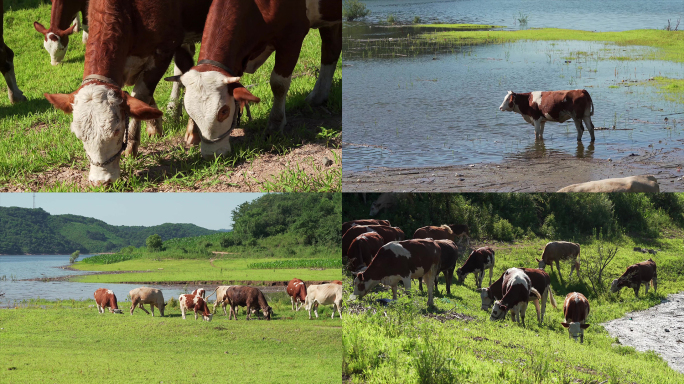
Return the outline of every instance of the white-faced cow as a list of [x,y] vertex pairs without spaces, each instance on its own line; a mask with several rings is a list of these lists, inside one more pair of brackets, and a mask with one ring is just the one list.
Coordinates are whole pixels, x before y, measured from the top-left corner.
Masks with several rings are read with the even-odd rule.
[[660,192],[657,180],[653,175],[642,175],[640,176],[633,176],[622,178],[605,179],[570,185],[559,190],[558,192],[598,192],[602,193],[609,192],[650,193],[656,193]]
[[147,287],[142,287],[131,290],[129,293],[132,302],[130,312],[131,316],[136,306],[137,306],[148,314],[151,314],[142,306],[149,303],[151,312],[154,317],[154,307],[157,307],[162,317],[164,316],[164,310],[166,305],[161,290]]
[[[68,48],[69,37],[73,32],[77,32],[79,25],[83,31],[82,42],[86,43],[88,39],[88,0],[52,0],[52,4],[50,22],[49,28],[45,28],[40,22],[34,22],[34,28],[44,36],[44,48],[49,53],[52,65],[55,66],[61,63],[64,58]],[[81,26],[78,17],[79,11],[83,18],[83,22]]]
[[14,59],[14,52],[4,43],[3,13],[4,15],[3,1],[0,0],[0,72],[4,76],[8,89],[9,100],[11,104],[18,102],[26,101],[27,100],[22,91],[18,88],[15,75],[13,57]]
[[566,296],[563,309],[565,322],[561,323],[564,327],[568,329],[569,336],[576,341],[579,337],[581,343],[583,343],[584,330],[591,325],[586,323],[590,309],[589,303],[586,297],[582,294],[578,292],[572,292]]
[[247,314],[246,319],[250,321],[250,316],[254,309],[255,310],[261,309],[261,310],[266,320],[270,320],[273,313],[272,309],[268,304],[263,294],[259,289],[247,286],[231,286],[226,292],[226,299],[230,305],[229,321],[233,316],[236,321],[237,319],[237,306],[246,307]]
[[459,284],[462,284],[468,274],[473,273],[475,277],[477,287],[481,288],[484,275],[486,269],[489,269],[489,284],[491,285],[493,270],[495,263],[494,250],[489,247],[482,247],[473,251],[465,262],[463,266],[457,269],[456,272]]
[[322,63],[317,82],[307,100],[311,105],[320,105],[327,100],[336,66],[341,50],[341,0],[293,0],[286,3],[281,0],[268,1],[214,0],[210,8],[199,56],[198,65],[180,77],[175,76],[166,80],[181,81],[186,88],[184,103],[189,116],[197,124],[189,124],[186,140],[193,143],[199,142],[196,137],[200,135],[202,156],[220,155],[230,152],[229,133],[237,125],[238,115],[247,103],[261,101],[238,82],[244,73],[253,73],[276,51],[275,65],[271,74],[270,83],[274,98],[268,125],[269,129],[282,131],[286,124],[285,107],[292,74],[298,60],[302,43],[310,28],[318,28],[322,41]]
[[[538,269],[525,268],[521,268],[530,280],[532,288],[541,293],[541,308],[537,297],[531,294],[530,299],[534,303],[537,314],[538,322],[542,324],[545,313],[547,300],[549,299],[553,307],[557,309],[557,304],[552,292],[550,278],[548,274],[542,270]],[[481,296],[481,306],[482,310],[488,311],[496,300],[501,300],[503,296],[503,287],[504,273],[500,278],[490,285],[490,287],[478,289]]]
[[202,314],[203,319],[206,321],[211,321],[213,316],[209,311],[208,306],[206,302],[201,296],[192,294],[184,294],[179,296],[180,307],[183,319],[186,319],[186,312],[190,310],[194,311],[196,321],[198,318],[198,312]]
[[191,295],[196,295],[202,297],[204,300],[206,292],[204,288],[199,288],[191,292]]
[[537,91],[529,93],[515,93],[509,91],[500,107],[500,111],[513,111],[522,115],[525,121],[535,126],[535,138],[543,141],[544,126],[546,121],[558,122],[562,123],[570,119],[574,121],[577,132],[577,141],[581,141],[582,135],[584,130],[583,123],[589,131],[591,138],[591,142],[595,142],[594,127],[591,118],[594,112],[594,107],[589,93],[585,90],[565,90],[561,91],[551,91],[547,92]]
[[576,243],[561,241],[555,242],[548,242],[545,247],[541,259],[536,259],[538,263],[538,268],[543,270],[548,264],[553,272],[553,267],[552,263],[555,262],[560,279],[562,280],[562,276],[560,268],[560,260],[571,260],[572,264],[570,273],[568,279],[572,277],[572,273],[576,268],[578,277],[579,279],[580,265],[579,257],[580,255],[580,245]]
[[525,326],[525,315],[530,296],[534,295],[537,299],[541,299],[541,296],[537,290],[531,286],[530,278],[520,268],[510,268],[504,273],[502,285],[503,295],[501,301],[495,301],[489,320],[500,320],[505,318],[506,313],[510,310],[512,311],[512,318],[517,322],[522,321],[522,325]]
[[428,307],[433,306],[433,281],[439,269],[441,254],[441,249],[433,240],[421,239],[391,242],[382,247],[365,270],[357,274],[354,280],[353,293],[350,299],[354,300],[357,296],[361,298],[379,283],[392,286],[393,298],[397,300],[397,284],[402,281],[406,291],[410,293],[411,279],[423,278],[427,286],[428,296]]
[[629,266],[619,279],[612,280],[611,288],[611,292],[615,293],[624,287],[628,287],[633,289],[636,297],[638,297],[638,293],[642,283],[645,287],[646,294],[648,294],[649,284],[653,286],[655,292],[657,289],[657,276],[656,263],[651,259]]
[[354,220],[346,222],[342,224],[342,234],[346,233],[351,227],[361,225],[376,225],[391,226],[389,220],[363,219],[359,220]]
[[115,295],[111,290],[104,288],[100,288],[94,292],[94,297],[96,302],[97,308],[99,313],[103,313],[108,306],[110,313],[122,313],[122,310],[118,309],[117,303],[117,299]]
[[311,315],[311,311],[313,308],[316,318],[319,318],[317,311],[318,305],[333,305],[332,315],[331,318],[334,318],[335,309],[336,309],[341,319],[342,290],[342,286],[338,284],[334,284],[330,284],[312,285],[307,288],[307,291],[305,303],[305,309],[308,311],[309,319],[312,319]]
[[300,279],[294,278],[288,284],[286,289],[287,293],[291,298],[292,310],[298,311],[305,302],[307,294],[307,288],[304,282]]
[[349,247],[347,254],[348,258],[347,269],[352,272],[356,272],[361,270],[366,267],[384,244],[386,243],[381,235],[375,232],[369,232],[359,235],[354,239]]

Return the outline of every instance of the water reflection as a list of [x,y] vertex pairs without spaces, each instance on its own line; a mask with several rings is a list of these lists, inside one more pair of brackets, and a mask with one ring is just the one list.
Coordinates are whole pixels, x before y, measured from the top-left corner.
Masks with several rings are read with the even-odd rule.
[[593,158],[594,150],[594,143],[590,143],[587,147],[586,149],[582,142],[578,142],[577,149],[575,156],[578,158]]

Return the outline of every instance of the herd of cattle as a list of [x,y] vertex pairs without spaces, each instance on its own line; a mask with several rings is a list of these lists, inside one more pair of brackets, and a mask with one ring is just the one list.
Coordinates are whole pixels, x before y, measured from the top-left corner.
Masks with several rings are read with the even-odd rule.
[[[427,284],[428,307],[433,305],[433,291],[437,289],[437,278],[440,272],[444,274],[448,295],[455,268],[458,282],[462,284],[468,274],[473,273],[482,304],[482,310],[491,310],[490,320],[501,320],[510,311],[512,320],[525,324],[525,315],[528,303],[533,300],[536,309],[538,322],[543,323],[547,300],[557,309],[551,286],[550,276],[544,269],[550,265],[552,273],[554,262],[561,282],[560,261],[569,260],[571,264],[570,278],[575,270],[580,273],[580,244],[562,241],[548,242],[544,248],[541,259],[537,259],[537,268],[509,268],[492,284],[492,275],[495,262],[495,251],[489,247],[481,247],[472,251],[461,267],[456,269],[456,264],[460,254],[459,246],[469,241],[468,227],[464,225],[447,225],[422,227],[415,231],[413,239],[405,240],[404,232],[399,227],[392,227],[387,220],[364,219],[343,223],[343,256],[347,258],[346,268],[354,275],[352,300],[362,297],[380,283],[392,287],[393,299],[397,299],[398,282],[402,282],[405,290],[410,291],[412,279],[420,279]],[[568,329],[570,337],[583,343],[583,330],[588,327],[589,302],[581,292],[571,292],[566,296],[563,307],[565,322],[560,323]],[[641,284],[645,285],[648,293],[649,283],[657,290],[656,262],[649,260],[629,266],[622,276],[612,282],[611,291],[616,292],[625,287],[633,288],[637,297]],[[483,276],[489,268],[489,287],[482,288]]]
[[[246,319],[250,321],[251,315],[258,315],[260,310],[266,320],[270,320],[273,312],[264,295],[259,289],[248,286],[219,286],[207,297],[205,289],[199,288],[188,294],[179,295],[179,304],[183,319],[187,318],[185,312],[194,311],[196,321],[199,313],[205,321],[211,321],[219,305],[229,320],[233,318],[237,320],[237,307],[245,307],[247,312]],[[310,320],[312,308],[318,319],[318,305],[333,305],[332,319],[336,309],[341,318],[342,290],[342,281],[336,280],[327,284],[311,285],[307,287],[304,281],[295,278],[289,282],[286,290],[291,300],[293,310],[298,311],[303,305],[308,312]],[[136,306],[150,314],[143,306],[148,303],[153,317],[155,306],[163,317],[166,304],[161,290],[148,287],[140,287],[130,291],[131,304],[130,313],[132,315]],[[123,313],[118,307],[116,296],[113,291],[105,288],[99,288],[94,294],[98,312],[103,313],[107,307],[111,313]],[[211,312],[208,306],[208,299],[216,293],[216,299]],[[230,315],[226,310],[227,305],[230,309]]]
[[[310,29],[318,29],[322,40],[321,63],[317,81],[307,100],[311,105],[320,105],[327,101],[335,70],[341,51],[341,0],[291,0],[286,4],[281,1],[205,0],[53,0],[49,29],[35,21],[34,28],[44,36],[44,47],[50,53],[51,63],[55,66],[62,61],[68,47],[69,35],[76,31],[76,25],[68,27],[80,11],[83,16],[83,40],[86,44],[83,80],[71,94],[44,94],[49,102],[66,113],[73,114],[72,131],[83,143],[90,165],[89,180],[95,184],[111,183],[120,176],[119,160],[122,154],[136,156],[140,140],[140,121],[146,121],[148,135],[162,135],[161,113],[154,99],[154,91],[172,61],[175,65],[175,76],[165,79],[175,82],[169,107],[174,109],[181,84],[186,87],[185,108],[190,117],[185,139],[188,144],[200,145],[202,156],[219,155],[230,152],[229,133],[238,125],[243,109],[249,104],[261,101],[239,82],[243,73],[253,73],[275,52],[275,65],[269,80],[274,98],[268,124],[269,129],[282,131],[286,123],[285,110],[286,98],[304,39]],[[26,100],[16,81],[13,61],[14,53],[4,42],[0,23],[0,70],[6,79],[11,104]],[[201,41],[198,63],[194,63],[194,45]],[[130,95],[121,89],[126,85],[134,87]],[[0,0],[0,17],[3,4]]]

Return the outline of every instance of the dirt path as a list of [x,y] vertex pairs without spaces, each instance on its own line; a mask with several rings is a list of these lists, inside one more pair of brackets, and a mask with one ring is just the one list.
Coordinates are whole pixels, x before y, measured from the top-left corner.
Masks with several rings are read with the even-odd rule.
[[622,318],[613,320],[602,324],[612,337],[617,337],[621,344],[631,346],[640,351],[652,350],[659,354],[669,365],[674,370],[684,373],[684,292],[670,295],[660,304],[643,311],[628,313]]
[[681,169],[684,162],[684,149],[676,149],[668,152],[655,151],[629,155],[623,158],[613,160],[579,158],[566,154],[553,153],[541,158],[517,159],[499,163],[481,163],[465,166],[430,167],[422,168],[384,168],[359,172],[343,172],[343,192],[554,192],[565,186],[594,180],[650,174],[657,178],[662,192],[684,191],[684,173]]

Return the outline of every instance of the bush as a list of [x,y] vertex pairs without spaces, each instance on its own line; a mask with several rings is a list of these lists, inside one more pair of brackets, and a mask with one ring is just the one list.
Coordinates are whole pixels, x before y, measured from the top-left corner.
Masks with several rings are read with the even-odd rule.
[[154,235],[151,235],[147,238],[146,243],[148,250],[153,251],[161,251],[163,246],[163,243],[161,238],[162,237],[157,234],[152,234]]
[[415,24],[419,24],[421,22],[421,18],[419,16],[415,16],[413,20],[414,25]]
[[348,21],[352,21],[356,19],[365,17],[370,14],[370,11],[366,8],[365,4],[358,0],[345,0],[342,7],[343,17]]
[[493,228],[492,234],[495,239],[505,241],[512,241],[517,238],[522,236],[523,232],[520,228],[514,227],[508,220],[504,219],[500,219],[494,223]]
[[396,22],[396,18],[393,14],[389,14],[387,18],[387,22],[390,24],[394,24]]
[[226,248],[237,245],[239,245],[239,241],[238,241],[231,236],[226,236],[220,240],[220,243],[221,247]]
[[79,249],[71,254],[70,261],[71,264],[75,263],[75,261],[79,258],[80,254],[80,253]]

